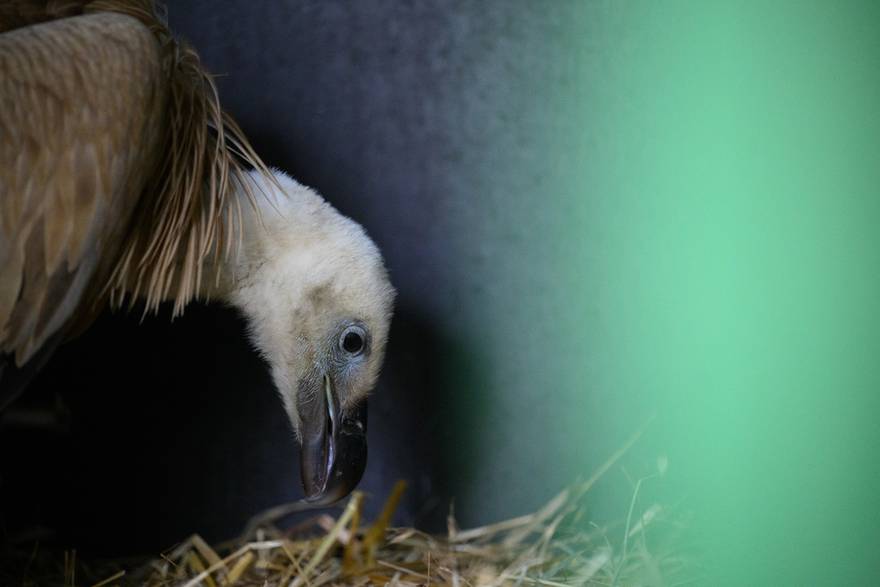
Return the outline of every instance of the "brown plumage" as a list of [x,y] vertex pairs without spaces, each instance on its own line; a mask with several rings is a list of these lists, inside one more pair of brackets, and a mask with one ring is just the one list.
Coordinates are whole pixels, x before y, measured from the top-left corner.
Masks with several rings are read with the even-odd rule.
[[26,362],[54,334],[90,319],[105,303],[145,298],[147,309],[155,309],[162,300],[173,299],[175,314],[199,291],[203,264],[228,253],[235,242],[241,203],[229,195],[233,186],[251,189],[242,179],[247,165],[270,175],[235,124],[220,108],[214,85],[193,51],[173,38],[150,0],[86,2],[11,2],[0,10],[0,142],[0,281],[0,351],[14,354],[18,366]]

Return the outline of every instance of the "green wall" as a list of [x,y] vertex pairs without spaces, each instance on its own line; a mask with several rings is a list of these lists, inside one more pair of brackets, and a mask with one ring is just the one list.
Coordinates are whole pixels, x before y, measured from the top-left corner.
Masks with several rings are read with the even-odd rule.
[[[478,93],[496,59],[518,56],[509,76],[485,89],[497,98],[496,110],[475,120],[477,155],[462,163],[462,189],[472,189],[480,211],[447,209],[447,221],[458,231],[456,275],[465,285],[459,310],[449,327],[467,340],[450,376],[469,450],[455,456],[461,464],[457,509],[476,519],[489,519],[514,504],[534,506],[551,486],[590,472],[652,414],[657,415],[628,464],[638,476],[652,457],[666,453],[670,461],[664,496],[694,514],[693,525],[713,584],[863,584],[880,576],[875,537],[878,518],[878,380],[880,376],[878,300],[880,140],[880,5],[865,3],[581,2],[551,5],[539,18],[515,18],[475,56],[469,90]],[[598,517],[623,517],[621,485],[596,495]],[[462,117],[474,115],[462,101]]]

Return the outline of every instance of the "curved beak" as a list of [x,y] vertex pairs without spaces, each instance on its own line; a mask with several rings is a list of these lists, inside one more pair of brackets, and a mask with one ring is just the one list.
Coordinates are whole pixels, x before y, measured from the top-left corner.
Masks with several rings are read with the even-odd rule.
[[343,413],[340,409],[335,387],[331,378],[325,375],[323,379],[323,393],[316,393],[308,413],[302,414],[301,478],[307,501],[317,505],[329,505],[345,497],[356,487],[364,472],[367,458],[367,405],[365,400],[353,410]]

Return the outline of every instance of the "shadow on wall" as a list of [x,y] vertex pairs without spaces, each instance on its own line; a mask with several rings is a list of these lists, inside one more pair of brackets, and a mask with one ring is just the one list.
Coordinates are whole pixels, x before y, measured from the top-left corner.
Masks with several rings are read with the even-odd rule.
[[[376,400],[371,403],[371,418],[377,403],[382,411],[374,417],[382,419],[371,427],[371,452],[378,445],[379,456],[372,452],[368,471],[381,474],[386,465],[396,466],[411,483],[405,511],[401,512],[407,523],[435,531],[445,529],[447,516],[456,496],[463,497],[477,459],[471,456],[490,411],[486,394],[472,393],[485,387],[484,361],[480,361],[480,353],[461,340],[433,328],[406,306],[395,311],[385,368]],[[391,479],[385,478],[381,483],[389,488]]]
[[[167,310],[140,323],[138,312],[105,315],[82,337],[62,347],[14,408],[62,415],[62,426],[41,427],[0,426],[0,490],[3,539],[78,547],[79,552],[106,556],[159,551],[196,531],[214,542],[235,535],[251,515],[265,508],[301,497],[297,447],[264,363],[247,344],[243,320],[232,309],[196,304],[172,324]],[[395,315],[385,367],[370,407],[370,459],[361,487],[368,494],[367,515],[375,515],[397,478],[409,480],[410,488],[395,522],[435,530],[443,529],[451,498],[467,487],[469,459],[457,459],[472,449],[472,438],[488,408],[479,397],[462,398],[456,380],[479,381],[479,360],[458,341],[432,329],[403,303]]]

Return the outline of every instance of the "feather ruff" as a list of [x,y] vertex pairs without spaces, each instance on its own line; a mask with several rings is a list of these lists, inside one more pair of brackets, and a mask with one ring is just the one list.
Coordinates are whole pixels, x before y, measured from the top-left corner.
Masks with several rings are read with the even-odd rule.
[[13,0],[0,8],[0,32],[55,19],[101,12],[121,13],[137,19],[151,31],[159,44],[168,91],[162,151],[139,202],[118,260],[107,282],[92,288],[92,299],[83,301],[84,312],[95,312],[109,299],[112,308],[145,300],[145,312],[155,311],[163,301],[173,301],[173,315],[177,317],[202,288],[204,265],[219,269],[241,243],[241,202],[236,192],[242,191],[254,206],[253,182],[245,180],[250,167],[276,185],[275,179],[232,118],[221,108],[216,87],[211,75],[202,67],[197,52],[170,32],[162,6],[151,0]]
[[173,37],[156,5],[151,0],[98,0],[88,4],[83,12],[111,11],[126,14],[138,19],[153,32],[160,44],[169,86],[165,146],[162,157],[140,201],[129,236],[105,290],[109,294],[111,305],[118,307],[126,298],[131,306],[139,299],[145,300],[145,311],[155,311],[162,301],[173,300],[173,316],[179,315],[200,290],[203,278],[202,269],[206,263],[219,269],[223,264],[219,262],[234,252],[241,240],[241,210],[237,192],[242,190],[254,204],[253,183],[245,180],[249,166],[274,182],[274,178],[232,118],[222,110],[213,77],[202,67],[196,51]]

